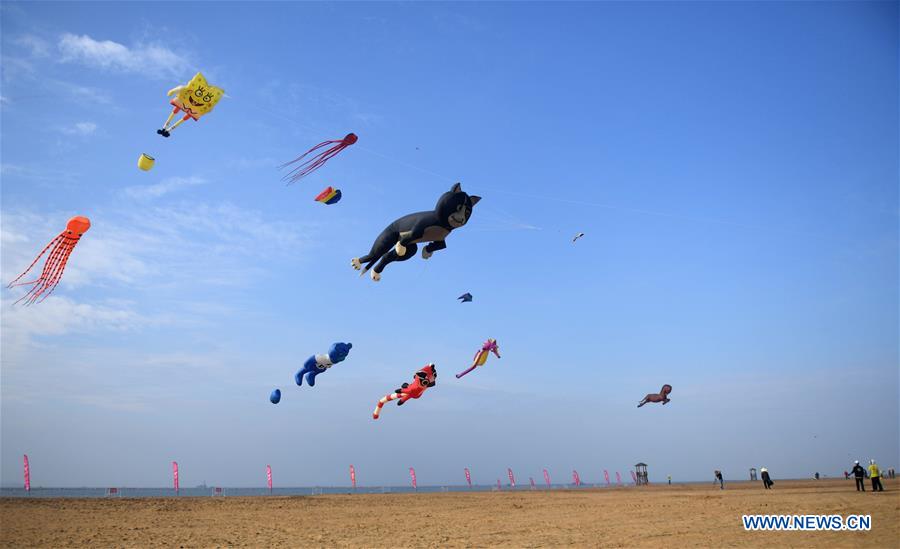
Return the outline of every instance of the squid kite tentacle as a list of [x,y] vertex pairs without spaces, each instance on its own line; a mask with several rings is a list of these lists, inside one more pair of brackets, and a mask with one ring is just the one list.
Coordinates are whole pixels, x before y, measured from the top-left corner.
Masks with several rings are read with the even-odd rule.
[[[53,246],[59,243],[60,240],[64,238],[64,235],[58,235],[44,248],[24,272],[23,272],[6,287],[9,288],[16,286],[31,284],[38,280],[18,283],[16,282],[26,275],[49,249]],[[55,246],[53,251],[56,251]]]
[[68,245],[68,238],[62,238],[54,247],[50,253],[42,271],[38,278],[32,281],[17,284],[17,286],[22,285],[30,285],[32,286],[27,293],[14,303],[15,305],[24,300],[26,305],[34,303],[38,296],[44,292],[50,284],[57,283],[61,275],[60,268],[61,263],[64,267],[64,260],[71,252],[72,246]]
[[[50,288],[51,293],[58,284],[73,246],[69,245],[66,239],[63,239],[53,251],[39,278],[32,283],[33,285],[25,295],[14,303],[17,303],[24,300],[26,305],[30,305],[36,302],[41,295]],[[49,293],[39,300],[42,301],[49,295]]]
[[[310,149],[297,158],[280,166],[280,168],[284,168],[293,164],[303,161],[282,178],[282,180],[287,180],[289,184],[299,180],[320,168],[329,160],[346,148],[356,143],[358,138],[354,133],[350,133],[342,139],[323,141]],[[331,144],[331,147],[323,151],[318,153],[304,161],[308,156]]]
[[[62,252],[61,259],[58,261],[52,276],[42,288],[37,292],[33,296],[29,303],[30,304],[37,302],[39,303],[51,295],[58,285],[61,279],[64,270],[74,247],[74,243],[66,245],[66,249]],[[46,291],[47,293],[43,297],[39,297]]]
[[48,278],[55,270],[64,256],[69,253],[74,244],[69,244],[70,239],[68,237],[64,237],[51,251],[39,277],[30,283],[35,283],[42,280],[47,280]]

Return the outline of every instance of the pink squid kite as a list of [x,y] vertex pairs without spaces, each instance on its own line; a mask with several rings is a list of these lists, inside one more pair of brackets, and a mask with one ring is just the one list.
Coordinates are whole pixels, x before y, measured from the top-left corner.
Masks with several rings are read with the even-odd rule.
[[[9,288],[17,286],[30,285],[31,287],[27,293],[14,303],[24,302],[29,305],[42,301],[52,293],[60,281],[70,255],[83,234],[90,228],[90,221],[87,217],[75,216],[69,220],[65,230],[58,235],[44,248],[27,269],[9,284]],[[22,282],[17,282],[28,273],[49,249],[49,254],[40,275],[34,280]]]
[[[353,133],[349,133],[343,139],[335,140],[328,140],[318,144],[295,159],[284,164],[280,168],[286,167],[299,162],[282,180],[288,180],[289,184],[295,182],[315,171],[321,167],[329,160],[346,148],[356,143],[358,139],[357,135]],[[326,149],[319,152],[315,152],[321,149]],[[310,158],[306,158],[314,153]]]
[[485,364],[490,353],[494,353],[497,358],[501,358],[499,352],[498,342],[494,338],[489,338],[483,345],[481,349],[474,356],[472,365],[463,372],[456,374],[456,378],[460,378],[471,372],[476,368]]

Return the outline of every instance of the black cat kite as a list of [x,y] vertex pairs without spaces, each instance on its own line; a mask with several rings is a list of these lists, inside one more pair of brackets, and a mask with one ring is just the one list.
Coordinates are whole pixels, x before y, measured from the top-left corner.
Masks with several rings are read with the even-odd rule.
[[481,197],[469,195],[461,190],[461,183],[456,183],[450,190],[441,196],[433,210],[409,214],[394,221],[377,237],[369,253],[361,257],[352,259],[351,264],[356,271],[362,269],[361,276],[371,269],[371,279],[379,282],[383,269],[390,263],[396,261],[406,261],[417,253],[417,243],[429,242],[423,247],[422,258],[427,259],[436,251],[446,248],[445,238],[455,229],[464,226],[470,218],[474,205],[480,201]]

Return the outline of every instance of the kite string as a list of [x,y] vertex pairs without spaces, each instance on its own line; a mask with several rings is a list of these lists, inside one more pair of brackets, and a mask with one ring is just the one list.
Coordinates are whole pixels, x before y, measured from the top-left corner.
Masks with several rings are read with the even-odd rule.
[[[720,219],[695,217],[637,208],[633,208],[611,204],[566,199],[553,196],[546,196],[517,192],[490,186],[479,184],[478,187],[495,192],[514,196],[572,204],[640,214],[703,222],[723,224],[752,229],[759,229],[754,226]],[[435,177],[448,182],[456,182],[454,179],[433,171],[398,159],[363,146],[358,146],[359,149],[393,162]]]
[[[479,184],[479,188],[483,188],[490,191],[508,195],[598,208],[667,218],[726,225],[755,230],[761,229],[761,227],[725,220],[712,218],[680,215],[666,212],[621,206],[612,204],[573,200],[561,198],[554,196],[544,196],[517,192]],[[452,183],[458,180],[445,175],[399,159],[367,147],[357,144],[355,148],[397,164],[432,176],[443,181]],[[258,106],[254,108],[283,119],[313,132],[325,131],[321,128],[307,123],[297,121],[278,112]]]
[[[551,201],[632,213],[691,221],[726,225],[755,230],[762,228],[757,226],[715,218],[690,216],[666,212],[621,206],[613,204],[566,199],[553,196],[538,195],[507,190],[495,187],[478,184],[479,188],[503,194],[545,201]],[[455,180],[439,173],[405,162],[365,147],[358,147],[359,149],[399,164],[433,176],[448,182],[455,182]]]

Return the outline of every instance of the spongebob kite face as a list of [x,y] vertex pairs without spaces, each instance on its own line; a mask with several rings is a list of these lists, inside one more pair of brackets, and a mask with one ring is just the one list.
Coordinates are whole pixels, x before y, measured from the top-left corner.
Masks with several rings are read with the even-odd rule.
[[202,74],[198,72],[187,84],[178,91],[177,99],[180,104],[179,106],[186,112],[191,114],[195,117],[199,117],[204,115],[211,111],[224,94],[224,90],[208,84]]

